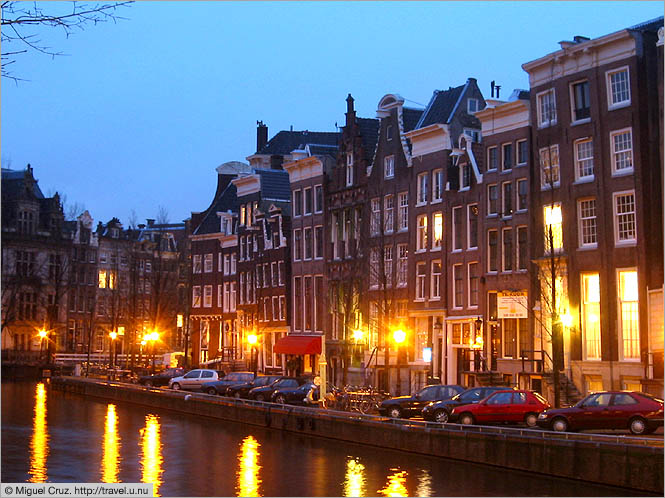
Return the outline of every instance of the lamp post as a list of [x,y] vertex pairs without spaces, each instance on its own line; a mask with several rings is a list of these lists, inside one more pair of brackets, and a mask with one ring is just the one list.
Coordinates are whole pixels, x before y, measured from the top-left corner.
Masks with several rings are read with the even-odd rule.
[[109,345],[109,364],[112,368],[114,365],[114,361],[113,352],[115,344],[115,339],[117,338],[117,334],[114,330],[109,333],[110,340]]
[[255,378],[257,376],[258,368],[258,352],[256,346],[258,342],[258,338],[256,334],[252,333],[247,336],[247,341],[251,346],[251,355],[254,375]]
[[483,350],[484,344],[484,340],[482,327],[483,321],[481,317],[477,317],[475,321],[475,336],[474,347],[476,348],[477,358],[474,358],[474,362],[476,362],[475,369],[478,370],[484,370],[482,363]]
[[144,340],[150,342],[151,344],[152,367],[152,374],[156,373],[155,372],[155,342],[159,340],[159,333],[156,331],[154,331],[144,336]]
[[40,361],[42,360],[44,339],[46,338],[48,334],[47,334],[46,330],[42,329],[40,329],[38,333],[38,334],[40,338]]
[[406,333],[401,329],[396,329],[393,333],[393,339],[396,344],[396,370],[397,376],[396,395],[399,396],[401,395],[401,386],[400,363],[400,348],[401,344],[405,341],[406,337]]

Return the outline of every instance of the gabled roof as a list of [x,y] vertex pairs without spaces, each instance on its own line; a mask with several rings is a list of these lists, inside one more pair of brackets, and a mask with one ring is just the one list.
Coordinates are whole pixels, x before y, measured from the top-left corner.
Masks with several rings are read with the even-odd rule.
[[435,90],[431,99],[416,127],[421,128],[436,123],[449,124],[452,119],[454,109],[468,83],[455,87],[451,87],[447,90]]
[[260,176],[261,193],[262,199],[280,200],[289,201],[291,198],[291,193],[289,175],[285,170],[277,170],[257,169],[256,174]]
[[378,141],[380,122],[378,119],[368,118],[356,118],[356,123],[358,127],[358,131],[361,137],[364,154],[364,158],[369,164],[372,161]]
[[302,149],[307,144],[330,145],[337,145],[341,134],[338,132],[315,132],[307,131],[280,131],[262,148],[255,153],[258,155],[287,155],[296,149]]
[[655,31],[659,28],[663,26],[664,19],[665,18],[662,16],[634,25],[625,29],[634,30]]
[[233,212],[238,212],[238,203],[236,187],[231,181],[217,197],[205,213],[203,218],[197,227],[194,228],[193,235],[199,235],[211,233],[216,233],[220,231],[220,220],[216,213],[218,212],[231,210]]
[[312,144],[308,144],[307,147],[311,156],[324,156],[326,155],[331,157],[336,158],[337,153],[339,148],[337,145],[328,145]]
[[404,127],[404,132],[410,131],[416,128],[423,113],[423,109],[418,109],[403,107],[402,112]]
[[2,168],[1,172],[2,186],[2,196],[3,200],[16,200],[22,198],[26,198],[26,187],[29,182],[33,185],[32,193],[36,199],[43,199],[45,198],[37,182],[32,175],[32,169],[28,166],[31,169],[21,170],[14,170]]

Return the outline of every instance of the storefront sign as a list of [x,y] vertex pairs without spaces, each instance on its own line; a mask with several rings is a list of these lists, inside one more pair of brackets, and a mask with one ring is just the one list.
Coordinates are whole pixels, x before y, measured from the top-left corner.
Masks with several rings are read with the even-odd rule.
[[528,318],[528,299],[527,292],[521,291],[518,292],[508,291],[499,292],[497,298],[497,310],[499,319],[506,318]]

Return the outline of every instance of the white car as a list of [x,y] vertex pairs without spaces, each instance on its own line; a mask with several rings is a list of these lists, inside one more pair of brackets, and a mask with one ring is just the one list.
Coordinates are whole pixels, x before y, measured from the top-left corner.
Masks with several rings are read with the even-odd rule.
[[203,383],[215,381],[219,380],[221,378],[216,370],[206,369],[196,369],[188,372],[182,376],[171,378],[168,385],[170,389],[179,390],[198,390]]

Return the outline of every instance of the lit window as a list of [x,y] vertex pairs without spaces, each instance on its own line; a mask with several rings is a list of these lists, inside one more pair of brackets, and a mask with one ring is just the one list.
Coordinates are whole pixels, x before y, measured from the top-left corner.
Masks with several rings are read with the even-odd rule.
[[630,90],[629,71],[627,67],[607,72],[606,74],[607,78],[608,96],[608,107],[611,109],[617,107],[621,107],[630,104],[631,99]]
[[579,225],[580,247],[597,247],[597,229],[596,206],[596,199],[585,199],[579,201],[578,206]]
[[[205,273],[209,273],[213,271],[213,254],[209,253],[211,254],[205,254],[204,257],[204,271]],[[146,270],[147,272],[147,267]]]
[[632,129],[626,129],[617,131],[611,133],[612,159],[612,171],[613,175],[622,174],[627,174],[633,172]]
[[550,254],[552,247],[556,251],[562,250],[563,245],[562,224],[562,212],[560,203],[555,203],[544,207],[545,231],[544,237],[545,239],[545,252]]
[[575,173],[577,181],[593,179],[594,175],[593,146],[593,140],[589,138],[576,141],[574,145],[575,151]]
[[204,301],[203,306],[206,307],[212,307],[212,285],[205,285],[204,288]]
[[539,150],[540,157],[541,189],[545,189],[558,187],[560,182],[559,169],[559,152],[558,145],[553,145],[548,148],[544,148]]
[[548,126],[556,123],[557,119],[555,96],[554,89],[550,89],[537,95],[537,100],[538,122],[540,127]]
[[106,288],[107,276],[107,271],[105,270],[100,270],[99,273],[99,280],[98,278],[99,284],[99,288]]
[[443,230],[443,215],[440,211],[433,214],[433,241],[432,248],[435,249],[441,248],[442,244]]
[[619,193],[614,195],[614,209],[615,231],[615,243],[619,244],[636,242],[636,223],[635,200],[634,192],[628,192],[626,193]]
[[192,290],[193,292],[192,308],[197,308],[201,306],[201,287],[199,286],[193,286]]
[[619,283],[619,308],[621,340],[623,345],[622,350],[624,359],[631,359],[638,360],[640,356],[639,323],[639,319],[638,277],[636,271],[618,271]]
[[596,273],[592,274],[583,274],[582,277],[582,328],[584,336],[585,353],[586,359],[597,360],[601,358],[600,314],[600,299],[599,274]]
[[394,176],[394,156],[389,156],[384,159],[384,168],[385,178],[393,178]]

